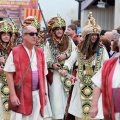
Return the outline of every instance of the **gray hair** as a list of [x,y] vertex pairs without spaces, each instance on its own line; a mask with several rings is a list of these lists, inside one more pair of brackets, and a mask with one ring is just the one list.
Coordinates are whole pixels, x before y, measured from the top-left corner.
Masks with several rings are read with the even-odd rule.
[[27,31],[27,27],[29,26],[25,26],[22,30],[22,34],[25,34]]

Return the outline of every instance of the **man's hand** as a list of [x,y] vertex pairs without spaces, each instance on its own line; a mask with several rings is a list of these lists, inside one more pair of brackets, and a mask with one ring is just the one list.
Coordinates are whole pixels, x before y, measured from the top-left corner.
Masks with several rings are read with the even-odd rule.
[[3,56],[1,57],[0,58],[0,63],[4,63],[5,65],[5,60]]
[[92,105],[91,109],[90,110],[90,117],[93,118],[97,115],[98,111],[98,105]]
[[3,67],[0,66],[0,72],[3,72]]
[[56,70],[60,69],[60,64],[58,63],[54,63],[53,65],[53,69]]
[[66,57],[66,54],[61,54],[57,56],[58,61],[60,62],[66,59],[67,55]]
[[13,106],[19,106],[20,105],[20,101],[18,97],[15,95],[10,95],[11,103]]
[[62,76],[66,76],[67,73],[68,75],[68,71],[66,70],[60,70],[59,72]]

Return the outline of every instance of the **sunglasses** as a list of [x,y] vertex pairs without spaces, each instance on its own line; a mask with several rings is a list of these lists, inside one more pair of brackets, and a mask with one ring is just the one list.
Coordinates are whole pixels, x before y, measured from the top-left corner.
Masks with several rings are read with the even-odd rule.
[[77,35],[77,37],[82,37],[82,35]]
[[34,35],[38,36],[38,32],[29,32],[31,33],[26,33],[24,34],[29,34],[30,36],[34,36]]

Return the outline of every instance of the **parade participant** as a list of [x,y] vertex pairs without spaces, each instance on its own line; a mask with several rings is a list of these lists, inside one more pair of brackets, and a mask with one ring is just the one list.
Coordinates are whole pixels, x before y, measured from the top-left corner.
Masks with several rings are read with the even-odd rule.
[[67,35],[71,37],[71,38],[74,42],[77,47],[78,44],[78,35],[76,33],[77,29],[75,25],[69,25],[67,28]]
[[74,25],[76,25],[77,29],[76,34],[79,35],[77,34],[81,33],[81,31],[80,20],[76,20],[71,23]]
[[47,96],[46,91],[46,80],[45,75],[47,74],[47,70],[46,63],[44,58],[44,54],[42,49],[35,46],[37,39],[38,33],[35,27],[31,26],[27,26],[23,28],[22,32],[23,44],[13,48],[6,62],[4,69],[5,72],[6,70],[7,80],[10,92],[9,99],[9,110],[10,108],[12,110],[11,115],[11,119],[9,120],[39,120],[43,120],[44,112],[44,108],[47,101],[46,101]]
[[[30,25],[33,26],[37,29],[38,34],[38,38],[36,44],[37,47],[42,47],[43,49],[44,45],[42,45],[45,44],[41,41],[43,41],[42,35],[40,33],[40,23],[37,18],[36,16],[28,16],[24,21],[22,25],[23,28],[26,26]],[[42,44],[41,44],[41,43],[42,43]]]
[[[93,16],[92,12],[90,12],[88,16],[88,22],[87,20],[86,25],[82,30],[82,36],[84,40],[78,45],[76,50],[72,52],[72,53],[69,59],[65,62],[64,67],[69,70],[76,60],[77,60],[78,63],[77,76],[78,81],[75,84],[76,90],[77,91],[73,91],[73,95],[75,92],[76,96],[74,96],[70,99],[75,101],[73,105],[72,103],[69,109],[75,109],[74,106],[79,110],[79,114],[78,115],[80,119],[85,120],[91,119],[89,115],[91,104],[93,92],[94,86],[91,80],[91,78],[100,68],[106,59],[109,59],[108,54],[106,50],[103,46],[99,46],[100,36],[100,31],[101,29],[99,25],[97,25]],[[100,96],[99,103],[99,111],[95,119],[103,119],[102,102],[101,98]],[[63,75],[68,71],[64,70],[60,72]]]
[[49,71],[48,76],[48,80],[50,84],[49,87],[49,93],[51,106],[53,115],[53,119],[63,119],[64,117],[65,109],[67,101],[67,92],[69,91],[67,87],[69,87],[69,82],[67,83],[64,78],[62,80],[60,73],[59,75],[59,71],[64,65],[65,60],[68,59],[71,54],[71,53],[75,48],[75,46],[72,40],[65,34],[64,33],[66,28],[66,24],[64,20],[65,19],[62,19],[60,15],[57,15],[57,17],[53,17],[48,23],[48,27],[51,35],[51,37],[47,42],[45,48],[46,48],[45,50],[47,62],[48,67]]
[[15,46],[18,44],[17,42],[18,36],[19,38],[19,33],[17,27],[16,29],[15,25],[12,25],[12,34],[11,41],[14,47]]
[[5,72],[3,70],[6,60],[12,48],[12,44],[10,40],[12,35],[12,28],[10,24],[5,20],[6,21],[1,21],[0,24],[0,120],[9,120],[10,118],[10,112],[8,110],[8,99],[9,91],[7,83],[6,76]]
[[[28,16],[25,20],[22,25],[23,27],[24,29],[24,27],[29,25],[34,26],[37,30],[38,34],[37,39],[36,46],[41,48],[44,49],[44,42],[42,42],[43,40],[43,36],[40,32],[40,23],[37,18],[38,17],[32,16]],[[52,117],[51,109],[50,104],[48,99],[47,105],[45,107],[45,113],[44,118],[47,119],[51,117]],[[44,52],[45,54],[45,51]]]
[[[120,97],[119,93],[120,89],[120,80],[118,76],[119,76],[120,66],[120,54],[119,52],[116,56],[106,61],[103,66],[92,78],[93,83],[97,86],[95,87],[93,95],[92,106],[90,112],[91,117],[94,118],[96,115],[98,111],[98,100],[101,93],[102,93],[102,96],[103,110],[105,120],[120,120],[120,104],[119,106]],[[120,49],[120,39],[119,37],[118,47],[119,45],[119,51]]]

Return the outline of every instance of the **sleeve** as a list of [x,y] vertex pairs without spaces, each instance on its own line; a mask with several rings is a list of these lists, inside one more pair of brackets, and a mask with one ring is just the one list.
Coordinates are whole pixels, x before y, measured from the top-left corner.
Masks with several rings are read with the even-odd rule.
[[12,50],[8,57],[6,61],[5,68],[4,66],[4,71],[9,72],[15,72],[16,71],[14,62],[13,61],[13,53]]
[[94,84],[101,89],[102,81],[102,67],[91,79]]
[[103,54],[101,64],[102,67],[104,63],[104,62],[109,59],[108,53],[105,47],[103,47]]
[[48,73],[47,65],[46,60],[45,58],[45,70],[44,68],[45,72],[44,70],[46,76]]
[[70,57],[65,61],[64,68],[66,68],[66,67],[70,70],[73,65],[76,61],[78,57],[77,49],[73,50]]
[[47,62],[47,66],[48,68],[52,68],[52,64],[54,63],[54,60],[53,60],[50,48],[50,45],[48,41],[47,42],[45,47],[44,48],[46,49],[44,49],[46,61]]

